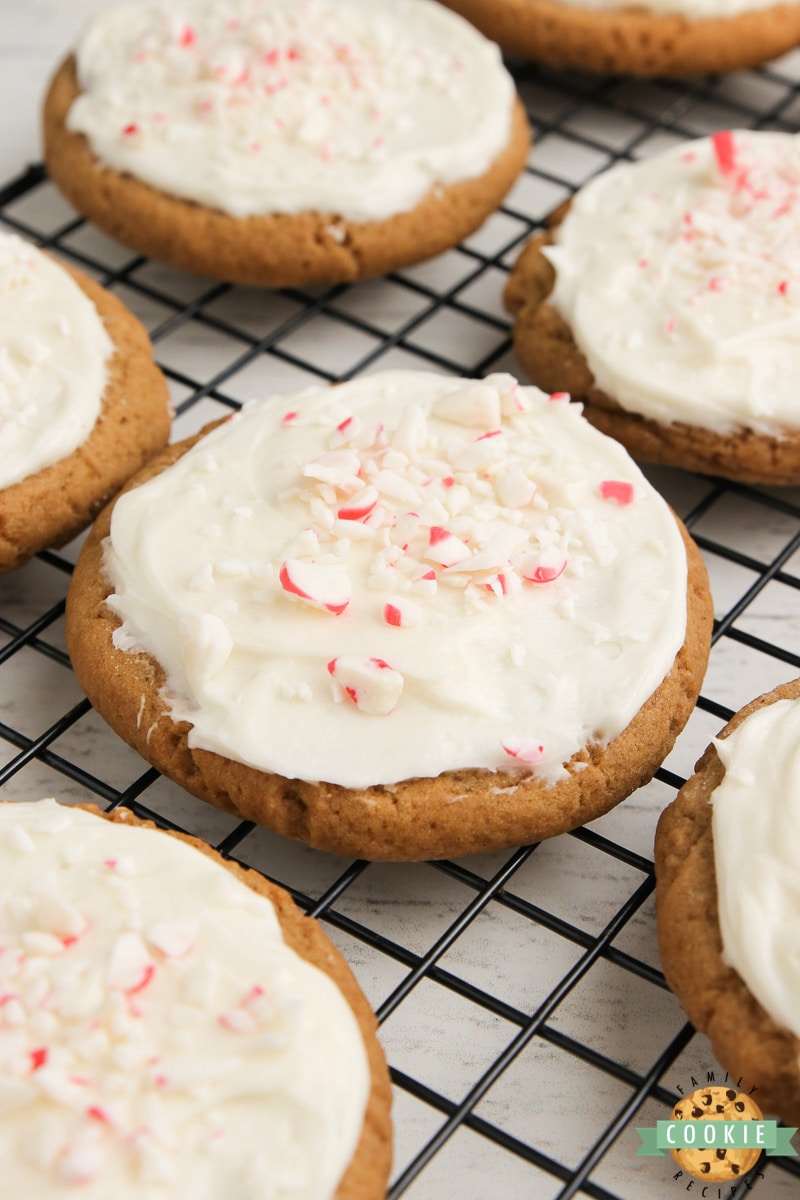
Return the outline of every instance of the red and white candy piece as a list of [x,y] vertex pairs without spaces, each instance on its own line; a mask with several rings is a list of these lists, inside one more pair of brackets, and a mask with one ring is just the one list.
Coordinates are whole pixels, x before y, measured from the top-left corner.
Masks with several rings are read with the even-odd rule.
[[351,415],[342,420],[331,434],[329,444],[332,448],[336,448],[347,445],[352,446],[355,441],[364,434],[364,426],[359,418]]
[[600,493],[603,499],[613,502],[621,506],[625,506],[631,503],[634,498],[634,485],[628,482],[619,480],[603,480],[600,484]]
[[450,567],[471,557],[471,552],[464,542],[442,526],[433,526],[429,533],[429,543],[424,552],[424,556],[427,560],[438,563],[444,567]]
[[338,615],[345,610],[351,599],[351,586],[349,577],[345,566],[337,563],[323,564],[297,559],[287,559],[281,566],[278,578],[284,591],[297,597],[313,607]]
[[369,715],[389,715],[394,709],[402,693],[404,681],[402,674],[387,664],[384,660],[375,657],[341,656],[328,661],[327,668],[332,677],[359,710]]
[[457,472],[473,472],[478,471],[503,457],[506,452],[506,438],[502,429],[494,428],[482,434],[471,443],[463,447],[457,452],[452,460],[453,466]]
[[521,588],[521,582],[519,577],[515,571],[509,569],[490,577],[484,581],[484,587],[499,598],[508,595],[516,594]]
[[133,995],[143,990],[151,980],[156,970],[155,964],[150,957],[140,935],[134,932],[124,932],[117,937],[113,945],[106,973],[106,984],[110,989],[117,990]]
[[716,132],[712,137],[712,143],[715,157],[719,171],[723,175],[731,175],[735,169],[736,149],[733,135],[730,130]]
[[515,377],[507,373],[492,373],[483,381],[487,386],[494,387],[498,391],[502,415],[506,417],[512,417],[517,415],[521,412],[527,411],[527,405],[525,401],[519,384]]
[[567,562],[566,556],[557,547],[551,546],[543,549],[540,553],[525,560],[519,569],[523,578],[529,582],[540,584],[552,582],[559,578],[566,568]]
[[410,627],[417,626],[423,623],[423,612],[419,605],[404,597],[396,597],[384,603],[383,614],[384,621],[391,626],[400,627]]
[[379,494],[376,488],[371,485],[366,485],[356,492],[338,508],[337,513],[338,518],[346,520],[359,521],[368,516],[378,502]]
[[520,762],[530,765],[540,762],[544,753],[544,746],[532,738],[509,737],[501,741],[502,747],[506,754]]

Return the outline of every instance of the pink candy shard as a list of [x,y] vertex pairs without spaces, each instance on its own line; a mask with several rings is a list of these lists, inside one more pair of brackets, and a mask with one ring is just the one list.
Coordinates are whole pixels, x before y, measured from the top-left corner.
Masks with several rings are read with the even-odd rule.
[[49,1053],[47,1047],[41,1047],[29,1052],[29,1056],[31,1060],[31,1070],[35,1071],[44,1066],[48,1059]]
[[388,665],[384,660],[374,657],[342,656],[331,660],[327,664],[327,670],[359,710],[369,715],[389,715],[394,709],[401,696],[404,681],[401,673]]
[[359,520],[367,516],[375,507],[379,498],[379,493],[373,485],[366,485],[357,492],[337,510],[337,515],[340,519]]
[[383,610],[383,618],[387,624],[397,627],[405,627],[419,625],[422,621],[422,615],[419,607],[412,602],[401,597],[393,601],[386,601]]
[[511,582],[514,576],[509,573],[501,572],[486,580],[483,586],[488,590],[498,597],[506,596],[511,589]]
[[559,578],[566,568],[567,558],[561,549],[554,545],[545,547],[538,552],[524,559],[517,569],[525,581],[538,584],[549,583]]
[[156,972],[156,968],[155,964],[151,963],[145,967],[141,976],[137,982],[132,986],[126,989],[126,994],[130,996],[138,993],[144,990],[151,982]]
[[532,563],[525,566],[522,571],[523,578],[530,582],[540,584],[552,582],[558,578],[566,568],[567,560],[563,557],[556,562],[551,563],[541,562],[537,564]]
[[138,933],[130,931],[119,934],[112,948],[106,972],[106,983],[109,988],[124,992],[129,996],[135,995],[147,986],[155,974],[155,965],[150,957],[142,940]]
[[544,750],[543,746],[534,739],[528,738],[510,737],[500,742],[505,753],[523,763],[532,765],[539,762],[543,756]]
[[634,498],[634,488],[632,484],[628,482],[616,480],[605,480],[600,483],[600,493],[602,498],[616,503],[622,506],[630,504]]
[[402,625],[402,614],[400,608],[387,602],[384,607],[383,614],[387,624],[398,627]]
[[715,133],[712,137],[712,145],[719,170],[722,175],[729,175],[735,170],[735,145],[732,132],[728,130]]
[[288,559],[282,564],[279,574],[279,581],[285,591],[296,596],[312,606],[336,615],[341,614],[349,604],[351,597],[350,581],[345,566],[337,564],[323,564],[297,559]]
[[424,557],[445,567],[452,566],[471,557],[471,552],[464,542],[444,528],[436,526],[430,528],[429,539],[429,546],[425,552]]
[[562,403],[570,401],[570,394],[567,392],[560,391],[550,394],[549,399],[551,402]]

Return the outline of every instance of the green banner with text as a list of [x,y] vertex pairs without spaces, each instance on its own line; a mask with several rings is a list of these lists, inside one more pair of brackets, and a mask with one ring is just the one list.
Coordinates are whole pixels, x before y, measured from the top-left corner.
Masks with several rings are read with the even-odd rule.
[[791,1139],[798,1128],[779,1128],[775,1120],[696,1120],[660,1120],[655,1127],[636,1128],[643,1142],[637,1152],[637,1156],[661,1156],[670,1150],[689,1149],[764,1149],[768,1156],[797,1156],[797,1152],[791,1144]]

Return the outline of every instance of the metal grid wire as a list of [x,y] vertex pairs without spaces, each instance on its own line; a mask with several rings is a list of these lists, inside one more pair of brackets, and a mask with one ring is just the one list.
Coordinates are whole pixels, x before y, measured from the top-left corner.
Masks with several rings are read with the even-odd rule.
[[[0,582],[0,794],[11,799],[54,794],[65,800],[129,806],[137,815],[202,836],[222,852],[284,884],[303,910],[320,919],[349,960],[378,1015],[395,1085],[396,1163],[390,1197],[589,1197],[599,1200],[677,1196],[686,1186],[661,1159],[636,1159],[635,1124],[653,1124],[677,1098],[676,1087],[718,1066],[665,987],[655,948],[651,846],[655,821],[710,738],[739,705],[800,671],[800,489],[753,489],[659,468],[648,473],[692,529],[709,567],[717,612],[712,660],[701,700],[675,750],[650,785],[588,829],[511,853],[420,865],[353,863],[298,846],[198,803],[150,769],[99,722],[73,680],[63,642],[64,596],[80,539],[59,553],[47,552]],[[43,244],[114,290],[148,326],[176,403],[175,437],[185,436],[248,397],[385,368],[431,368],[471,375],[516,368],[500,292],[517,250],[551,210],[589,177],[616,160],[643,156],[681,139],[731,127],[793,129],[800,110],[800,51],[765,69],[679,83],[601,79],[513,67],[536,134],[530,165],[505,204],[468,243],[431,262],[371,283],[259,293],[190,277],[144,260],[103,237],[67,208],[36,165],[0,190],[0,224]],[[750,1183],[762,1197],[788,1195],[800,1173],[790,1159],[772,1159]]]

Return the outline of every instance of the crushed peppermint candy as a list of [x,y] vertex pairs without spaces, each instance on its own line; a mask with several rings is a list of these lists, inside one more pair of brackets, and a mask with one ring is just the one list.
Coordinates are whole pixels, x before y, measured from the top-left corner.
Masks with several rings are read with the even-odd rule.
[[[221,426],[175,464],[185,493],[201,500],[176,516],[176,531],[210,566],[211,591],[187,590],[190,606],[211,612],[234,642],[225,665],[196,693],[195,646],[162,642],[166,652],[172,710],[191,721],[197,744],[226,753],[288,777],[323,779],[357,788],[377,782],[375,759],[389,782],[416,773],[435,775],[461,764],[506,770],[511,756],[502,744],[513,733],[533,729],[544,748],[540,759],[517,757],[515,764],[553,781],[582,743],[574,744],[575,728],[605,731],[600,711],[578,722],[556,716],[572,691],[556,686],[567,643],[572,660],[601,661],[597,647],[620,646],[620,671],[632,641],[619,610],[642,594],[651,641],[667,638],[673,662],[682,618],[655,621],[683,591],[663,585],[686,560],[673,518],[624,452],[588,426],[576,405],[558,403],[500,373],[475,382],[415,372],[390,372],[244,407],[238,426]],[[107,566],[116,575],[111,607],[127,620],[127,589],[119,584],[138,557],[141,525],[133,545],[123,538]],[[201,564],[161,562],[171,594],[193,582]],[[221,530],[215,539],[203,534],[214,514]],[[245,507],[253,515],[234,526],[233,514]],[[520,715],[509,712],[509,696],[519,698]],[[219,462],[217,473],[205,470],[206,456]],[[648,662],[640,675],[645,680],[659,669]],[[603,650],[602,677],[609,673],[609,654]],[[255,715],[269,712],[267,727]]]
[[722,175],[731,175],[736,167],[736,150],[733,133],[729,131],[721,131],[712,135],[712,143],[718,168]]
[[[370,1083],[366,1054],[346,1003],[330,980],[285,947],[273,906],[208,857],[161,832],[115,822],[46,801],[0,805],[0,875],[9,889],[0,896],[0,1113],[4,1131],[4,1190],[10,1196],[72,1194],[73,1189],[97,1200],[132,1200],[154,1194],[203,1195],[214,1171],[229,1179],[253,1158],[253,1146],[266,1155],[272,1180],[290,1174],[303,1194],[332,1194],[350,1153],[336,1146],[356,1144]],[[280,1112],[282,1103],[289,1112],[299,1106],[313,1114],[314,1152],[333,1153],[333,1162],[320,1177],[302,1132],[271,1131],[263,1111]],[[25,949],[25,934],[49,932],[57,912],[68,913],[83,935],[51,956]],[[18,846],[20,829],[35,843],[34,859]],[[108,864],[124,860],[132,867],[123,881]],[[319,1009],[312,1023],[302,1013],[309,1002]]]
[[[514,86],[491,43],[447,14],[432,14],[425,5],[415,5],[400,17],[391,0],[372,0],[368,6],[349,0],[269,0],[231,0],[225,5],[193,4],[191,23],[180,19],[168,0],[156,0],[118,13],[99,13],[76,49],[82,95],[70,113],[71,127],[86,136],[100,160],[118,169],[130,168],[133,146],[133,173],[161,190],[243,217],[269,212],[336,211],[337,217],[321,227],[335,247],[348,241],[341,220],[380,220],[412,209],[443,177],[448,184],[483,173],[508,142]],[[395,163],[399,149],[408,168],[398,173]]]
[[336,683],[359,710],[369,715],[387,716],[395,709],[403,691],[403,676],[378,657],[361,658],[351,655],[332,659],[326,668]]

